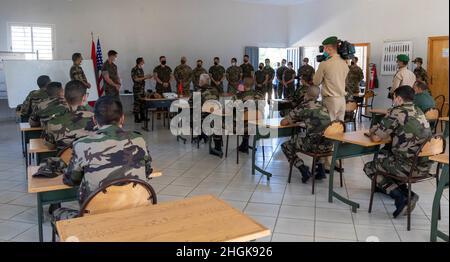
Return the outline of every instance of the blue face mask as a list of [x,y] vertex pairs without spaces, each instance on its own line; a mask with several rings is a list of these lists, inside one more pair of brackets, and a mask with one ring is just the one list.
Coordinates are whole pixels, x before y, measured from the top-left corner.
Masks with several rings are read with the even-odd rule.
[[328,59],[330,56],[327,52],[325,52],[323,53],[324,57]]

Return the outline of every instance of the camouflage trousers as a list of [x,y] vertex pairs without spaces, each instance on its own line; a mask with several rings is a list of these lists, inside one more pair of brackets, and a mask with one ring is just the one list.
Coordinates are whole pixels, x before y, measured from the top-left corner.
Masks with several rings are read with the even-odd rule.
[[[301,151],[318,153],[322,153],[329,152],[332,147],[328,144],[323,144],[311,143],[304,138],[296,138],[281,144],[281,148],[283,152],[288,159],[290,163],[297,168],[299,168],[305,164],[303,160],[296,154]],[[325,163],[325,158],[319,159],[319,163]]]
[[133,87],[133,94],[134,100],[133,109],[133,113],[136,114],[143,113],[144,111],[145,104],[142,100],[143,97],[145,97],[145,91],[143,87]]
[[110,96],[114,97],[119,98],[119,92],[115,87],[109,86],[105,86],[104,89],[105,90],[105,94],[106,96]]
[[228,87],[228,93],[235,95],[236,95],[238,91],[238,87],[239,83],[234,84],[230,84],[229,82]]
[[[400,161],[391,153],[386,150],[382,150],[376,160],[366,163],[364,167],[364,171],[371,180],[377,172],[386,173],[401,178],[405,178],[409,175],[411,168],[411,163],[405,163],[404,161]],[[403,184],[405,184],[398,180],[380,175],[377,178],[377,186],[383,193],[388,194]],[[417,171],[413,173],[413,177],[428,175],[431,168],[431,162],[427,161],[418,165]]]
[[213,87],[217,87],[218,89],[220,94],[223,94],[224,92],[224,90],[223,83],[221,83],[217,86],[213,83],[211,86]]
[[255,87],[255,91],[260,92],[261,94],[265,93],[266,86],[262,84],[256,84]]
[[264,94],[268,94],[268,99],[270,100],[272,99],[273,89],[274,89],[273,86],[272,82],[271,82],[267,84],[265,88]]
[[286,98],[293,97],[295,92],[295,84],[293,83],[289,85],[284,88],[284,97]]
[[172,89],[170,83],[168,87],[164,87],[163,85],[158,83],[156,86],[156,92],[161,95],[163,95],[163,93],[171,93],[172,91]]

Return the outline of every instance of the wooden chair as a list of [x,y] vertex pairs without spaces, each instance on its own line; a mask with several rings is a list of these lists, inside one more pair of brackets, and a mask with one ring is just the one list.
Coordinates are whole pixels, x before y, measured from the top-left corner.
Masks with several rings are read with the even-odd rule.
[[359,120],[360,124],[362,121],[362,117],[369,117],[362,114],[363,110],[363,108],[365,108],[365,112],[367,115],[367,110],[368,108],[373,109],[373,104],[375,96],[375,94],[373,90],[367,90],[365,93],[364,99],[363,102],[358,104],[359,112]]
[[[157,198],[156,193],[152,186],[146,182],[135,178],[123,178],[114,180],[104,184],[91,194],[83,203],[78,214],[78,217],[88,216],[93,215],[128,209],[149,205],[153,205],[157,204]],[[53,234],[52,239],[55,240],[56,232],[54,225],[53,226]]]
[[[407,185],[408,189],[407,226],[407,230],[410,231],[411,229],[411,200],[412,184],[421,182],[426,181],[434,177],[430,174],[423,176],[413,176],[416,166],[421,159],[426,158],[433,156],[439,155],[445,152],[446,143],[444,137],[440,135],[435,135],[429,139],[422,145],[416,153],[414,157],[412,166],[408,176],[404,177],[400,177],[390,174],[381,172],[377,172],[372,178],[371,194],[370,198],[369,211],[370,214],[372,212],[373,200],[376,188],[377,180],[378,176],[383,176],[391,178],[400,182]],[[438,185],[439,183],[439,176],[437,173],[435,176]]]
[[353,130],[356,131],[356,118],[358,111],[358,105],[357,103],[353,101],[349,101],[346,105],[346,109],[345,124],[349,123],[353,123]]
[[426,119],[429,121],[431,129],[434,135],[436,132],[436,131],[440,116],[440,113],[438,109],[434,108],[430,109],[425,112]]
[[440,117],[443,117],[444,112],[443,112],[446,100],[445,96],[444,95],[440,95],[435,98],[434,98],[436,106],[436,109],[438,109],[440,113]]
[[73,150],[72,146],[69,146],[62,150],[57,156],[57,157],[61,158],[66,165],[68,165],[73,155]]
[[[315,194],[315,181],[316,173],[315,175],[316,168],[316,164],[317,162],[320,158],[329,157],[333,155],[333,150],[329,151],[330,152],[318,153],[308,152],[301,150],[299,153],[306,155],[313,158],[313,162],[311,170],[312,174],[312,194]],[[333,121],[326,129],[323,133],[323,136],[336,134],[340,134],[345,133],[346,130],[344,122],[340,121]],[[291,183],[293,164],[294,163],[290,163],[290,168],[288,180],[288,183]],[[340,184],[342,188],[343,186],[343,174],[341,170],[340,172]],[[342,171],[342,160],[339,161],[340,168]]]

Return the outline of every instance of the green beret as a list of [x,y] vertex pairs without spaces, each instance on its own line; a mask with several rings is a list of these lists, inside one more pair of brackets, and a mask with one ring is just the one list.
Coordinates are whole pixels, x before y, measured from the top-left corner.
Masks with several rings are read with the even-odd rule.
[[397,60],[405,63],[409,63],[409,59],[410,60],[408,55],[402,54],[401,54],[397,56]]
[[339,39],[335,36],[331,36],[333,37],[330,37],[324,40],[322,44],[323,45],[333,45],[337,44],[338,40]]

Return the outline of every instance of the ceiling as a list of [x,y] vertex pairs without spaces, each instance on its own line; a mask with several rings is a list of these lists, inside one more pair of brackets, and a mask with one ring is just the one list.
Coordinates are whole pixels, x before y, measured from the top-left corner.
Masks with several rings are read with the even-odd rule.
[[279,5],[294,5],[303,3],[312,0],[233,0],[236,1],[252,3],[262,4]]

